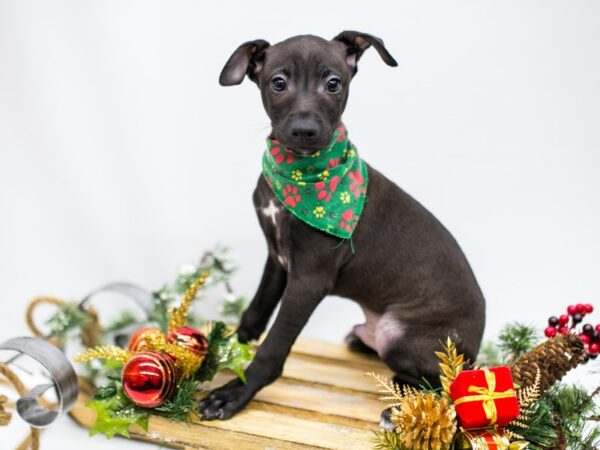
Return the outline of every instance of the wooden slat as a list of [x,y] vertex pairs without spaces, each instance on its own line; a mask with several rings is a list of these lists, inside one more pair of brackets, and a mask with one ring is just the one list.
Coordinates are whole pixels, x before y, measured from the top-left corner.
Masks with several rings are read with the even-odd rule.
[[283,376],[288,378],[300,380],[311,383],[327,385],[342,390],[351,390],[370,393],[376,393],[377,389],[372,379],[366,375],[367,371],[372,370],[386,376],[391,376],[392,374],[389,369],[370,369],[351,367],[341,367],[337,365],[328,364],[324,364],[308,359],[303,359],[292,354],[288,359],[285,364],[283,372]]
[[[170,447],[188,450],[201,449],[242,449],[246,450],[279,449],[302,450],[310,449],[339,450],[369,449],[373,430],[377,430],[380,412],[384,406],[377,398],[377,388],[373,380],[366,376],[366,372],[373,371],[390,377],[391,373],[377,358],[351,353],[341,346],[313,341],[300,340],[295,346],[284,367],[283,377],[260,391],[252,402],[241,412],[228,421],[199,421],[194,417],[190,423],[175,422],[156,416],[150,417],[148,434],[135,426],[131,433],[133,438],[157,442]],[[90,396],[89,390],[82,390],[78,404],[70,414],[85,427],[92,427],[95,418],[94,412],[83,406]],[[235,376],[230,373],[220,373],[213,382],[202,385],[208,391],[225,383]]]
[[[344,392],[329,387],[299,382],[286,378],[282,378],[258,392],[254,401],[277,405],[288,408],[287,414],[300,416],[303,414],[292,411],[296,409],[313,412],[317,411],[321,414],[337,416],[337,423],[351,424],[359,428],[374,429],[373,424],[377,422],[383,405],[377,398],[376,394],[357,392]],[[229,374],[221,374],[210,383],[202,386],[208,391],[220,386],[235,377]]]
[[296,342],[292,349],[293,354],[303,355],[326,359],[344,364],[352,364],[369,368],[372,370],[387,370],[387,366],[375,355],[370,355],[352,352],[344,345],[309,339],[301,339]]

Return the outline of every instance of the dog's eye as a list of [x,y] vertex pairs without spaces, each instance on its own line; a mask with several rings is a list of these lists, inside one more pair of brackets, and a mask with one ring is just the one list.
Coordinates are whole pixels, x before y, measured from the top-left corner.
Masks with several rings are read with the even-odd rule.
[[284,78],[279,76],[278,76],[276,77],[275,77],[271,80],[272,86],[274,90],[279,92],[283,91],[286,87],[286,82]]
[[342,85],[341,80],[336,77],[332,77],[328,79],[326,83],[328,91],[331,92],[337,92],[341,89]]

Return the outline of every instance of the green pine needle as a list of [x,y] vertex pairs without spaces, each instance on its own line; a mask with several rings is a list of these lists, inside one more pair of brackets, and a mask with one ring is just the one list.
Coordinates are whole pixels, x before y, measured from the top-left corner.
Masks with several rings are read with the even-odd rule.
[[509,364],[515,360],[524,353],[532,349],[539,342],[538,333],[534,327],[518,323],[512,323],[506,325],[502,330],[499,336],[499,348],[503,354],[503,356]]
[[197,382],[192,379],[183,381],[177,385],[175,396],[162,405],[154,409],[166,417],[172,420],[179,421],[186,421],[192,413],[197,414],[197,403],[196,394],[198,390]]
[[56,311],[46,322],[50,329],[50,336],[58,338],[60,342],[64,344],[72,334],[78,334],[79,330],[83,329],[88,325],[90,318],[83,309],[81,309],[77,303],[70,303],[66,302],[58,305]]

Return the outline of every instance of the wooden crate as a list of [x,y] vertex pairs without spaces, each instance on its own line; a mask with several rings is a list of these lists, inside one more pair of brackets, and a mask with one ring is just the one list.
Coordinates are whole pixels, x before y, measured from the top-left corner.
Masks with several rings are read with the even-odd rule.
[[[285,365],[283,376],[274,383],[260,391],[246,409],[227,421],[206,421],[194,420],[188,423],[175,422],[156,416],[151,416],[148,433],[138,428],[132,429],[132,438],[158,442],[170,447],[188,450],[197,449],[250,450],[257,449],[359,449],[363,450],[371,447],[372,432],[378,429],[379,416],[383,405],[378,399],[377,389],[373,381],[366,373],[372,371],[391,377],[389,370],[378,358],[350,353],[345,346],[304,339],[297,342]],[[83,426],[91,428],[96,414],[83,406],[89,400],[90,392],[83,390],[76,406],[71,413],[72,417]],[[232,374],[220,374],[208,387],[217,387],[232,378]]]

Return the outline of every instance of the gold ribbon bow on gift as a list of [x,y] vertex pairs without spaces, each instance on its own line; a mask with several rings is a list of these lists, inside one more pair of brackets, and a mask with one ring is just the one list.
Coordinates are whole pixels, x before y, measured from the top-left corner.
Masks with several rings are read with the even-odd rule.
[[465,396],[454,401],[455,406],[466,402],[483,401],[483,407],[486,417],[490,421],[489,425],[494,425],[497,421],[497,411],[495,403],[496,399],[508,398],[516,396],[514,389],[509,389],[502,392],[495,392],[496,384],[496,376],[488,369],[483,369],[486,381],[487,387],[469,386],[468,391],[480,395]]

